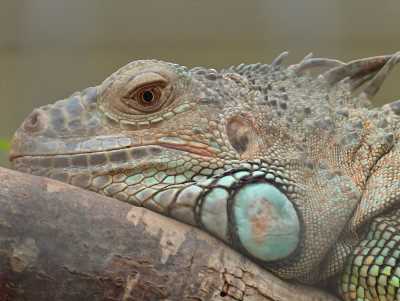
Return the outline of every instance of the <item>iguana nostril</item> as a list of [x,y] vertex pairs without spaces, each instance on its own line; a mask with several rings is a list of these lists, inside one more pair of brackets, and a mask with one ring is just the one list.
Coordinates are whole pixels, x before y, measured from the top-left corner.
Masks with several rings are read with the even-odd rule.
[[44,117],[40,110],[34,110],[27,118],[24,123],[23,126],[24,130],[27,132],[31,133],[35,133],[41,131],[44,127]]

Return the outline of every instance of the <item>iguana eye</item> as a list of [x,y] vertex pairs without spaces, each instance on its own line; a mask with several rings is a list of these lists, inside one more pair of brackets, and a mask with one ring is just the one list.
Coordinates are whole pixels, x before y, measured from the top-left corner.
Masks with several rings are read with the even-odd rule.
[[163,105],[166,95],[163,95],[162,85],[161,87],[159,82],[152,85],[148,85],[141,87],[136,88],[132,91],[127,94],[123,99],[124,103],[130,107],[136,110],[144,112],[153,112],[159,109]]
[[141,70],[140,65],[137,70],[131,67],[125,72],[119,71],[101,84],[99,94],[100,94],[98,102],[100,109],[113,120],[124,120],[124,122],[134,124],[138,120],[149,114],[153,116],[165,111],[180,95],[181,88],[178,84],[177,74],[163,70]]

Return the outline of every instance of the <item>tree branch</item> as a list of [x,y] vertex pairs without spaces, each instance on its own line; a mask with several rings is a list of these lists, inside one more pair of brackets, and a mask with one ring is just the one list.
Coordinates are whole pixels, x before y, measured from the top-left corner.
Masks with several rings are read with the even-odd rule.
[[0,301],[13,300],[193,300],[338,300],[313,288],[289,284],[275,277],[215,239],[201,231],[141,208],[135,207],[103,196],[52,180],[0,168]]

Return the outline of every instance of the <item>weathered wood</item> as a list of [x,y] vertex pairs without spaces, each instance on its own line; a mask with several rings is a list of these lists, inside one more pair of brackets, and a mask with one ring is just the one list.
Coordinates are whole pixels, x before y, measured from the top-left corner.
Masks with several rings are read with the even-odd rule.
[[313,288],[289,284],[273,276],[206,233],[144,209],[135,207],[106,197],[52,180],[0,168],[0,301],[13,300],[207,300],[337,300]]

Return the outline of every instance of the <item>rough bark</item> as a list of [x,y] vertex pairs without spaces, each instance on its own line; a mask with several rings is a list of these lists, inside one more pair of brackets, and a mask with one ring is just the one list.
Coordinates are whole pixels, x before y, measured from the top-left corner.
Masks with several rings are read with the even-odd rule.
[[149,211],[52,180],[0,168],[0,301],[13,300],[219,300],[338,300],[316,289],[287,283],[275,277],[212,237],[201,231]]

